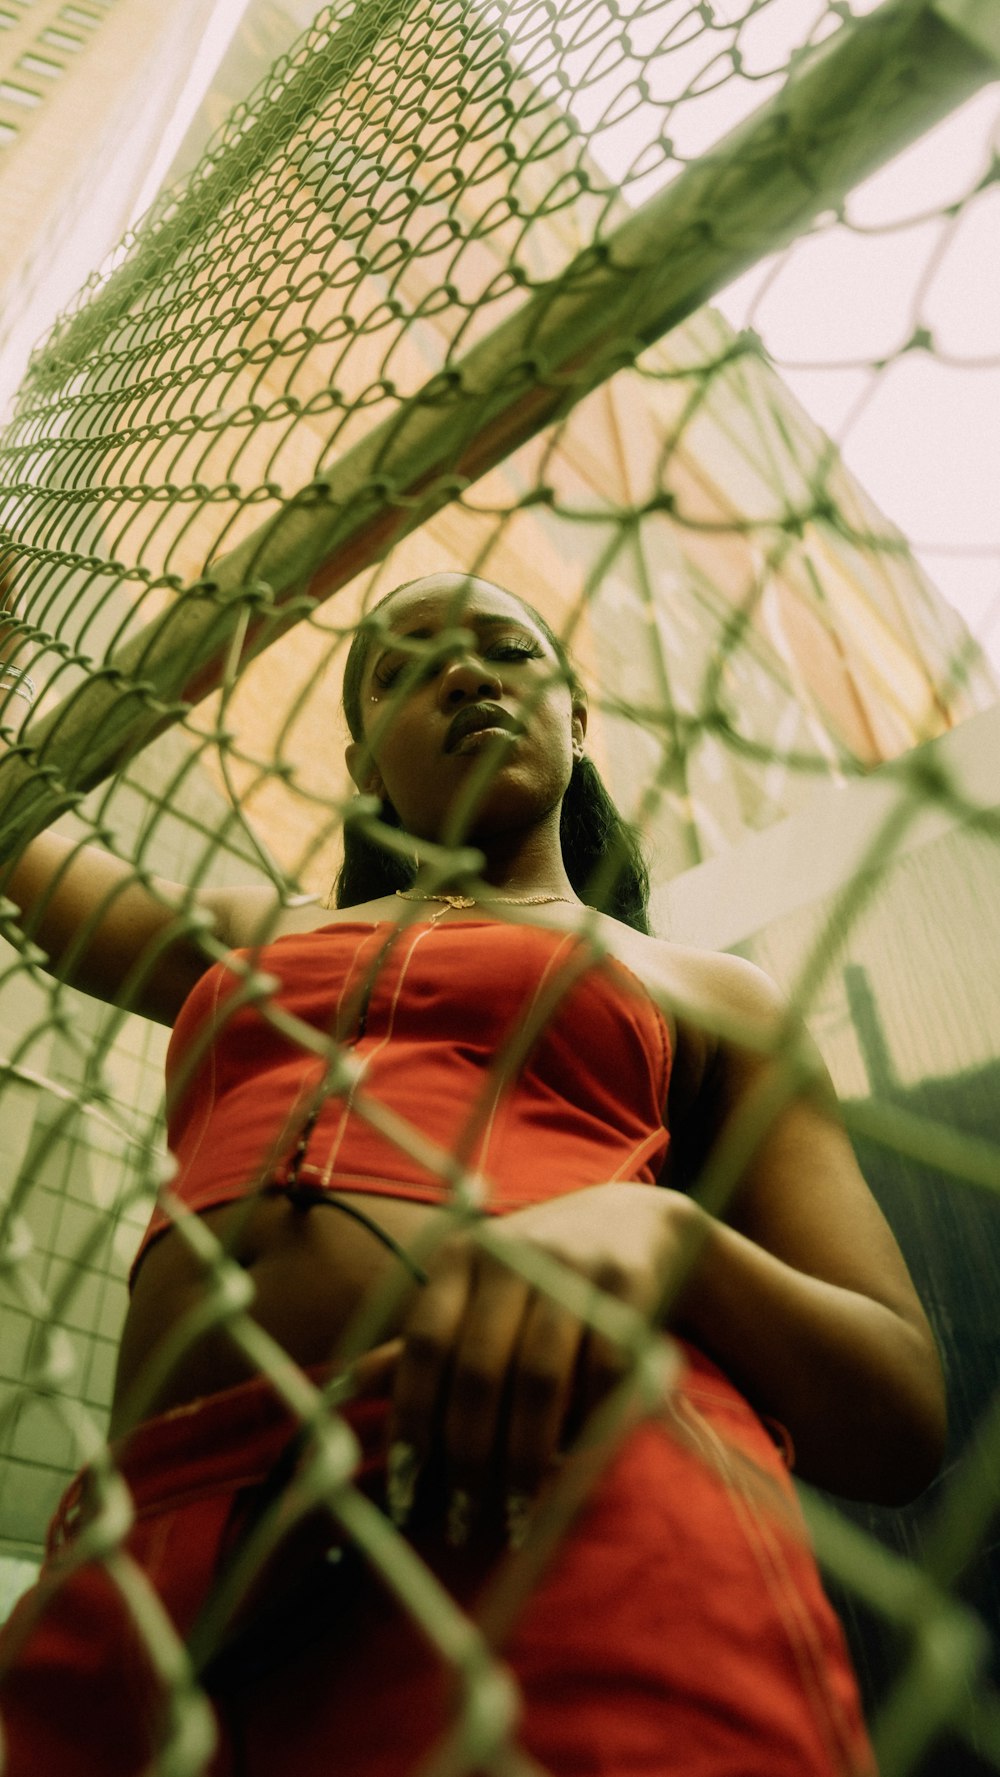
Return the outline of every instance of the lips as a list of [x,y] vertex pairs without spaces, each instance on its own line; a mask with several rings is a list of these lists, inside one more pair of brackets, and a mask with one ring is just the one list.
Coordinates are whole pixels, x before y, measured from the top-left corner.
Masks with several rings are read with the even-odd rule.
[[499,705],[487,702],[481,702],[461,708],[452,719],[446,733],[444,747],[446,753],[454,751],[460,743],[471,734],[494,728],[501,728],[513,733],[520,732],[520,726],[511,715]]

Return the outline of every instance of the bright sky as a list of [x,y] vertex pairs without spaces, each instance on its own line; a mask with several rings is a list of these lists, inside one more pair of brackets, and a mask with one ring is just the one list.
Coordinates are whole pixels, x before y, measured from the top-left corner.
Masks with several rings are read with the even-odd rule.
[[[963,615],[1000,669],[1000,186],[995,184],[954,224],[935,219],[897,232],[860,236],[840,227],[800,245],[780,262],[756,267],[716,300],[734,326],[753,325],[801,402],[841,445],[845,461],[884,511],[908,537],[929,576]],[[869,226],[922,214],[965,193],[988,166],[991,136],[1000,150],[1000,94],[995,86],[979,95],[853,195],[851,216]],[[909,353],[877,377],[864,361],[889,355],[912,336],[917,319],[933,333],[936,351]]]
[[[753,326],[804,408],[840,443],[845,461],[884,512],[908,537],[930,578],[964,616],[1000,671],[1000,188],[996,181],[952,222],[932,213],[967,196],[1000,151],[1000,84],[983,90],[852,194],[847,212],[853,227],[831,226],[742,277],[713,300],[736,327]],[[672,28],[687,45],[647,66],[654,101],[676,96],[717,55],[701,97],[684,103],[669,118],[669,134],[684,157],[712,145],[781,86],[790,53],[818,21],[823,35],[839,26],[824,0],[711,0],[716,26],[750,17],[738,36],[747,78],[726,66],[727,35],[690,29],[695,7],[677,0],[618,0],[614,11],[636,46],[636,66]],[[591,154],[619,180],[664,123],[662,104],[649,104],[591,140]],[[612,91],[626,82],[621,62],[602,79],[592,80],[593,44],[565,64],[577,89],[567,101],[588,130],[602,116]],[[930,328],[936,350],[910,353],[877,375],[872,362],[893,356],[919,325]],[[631,202],[647,197],[664,176],[662,172],[630,187]],[[878,0],[853,0],[856,16],[873,11]]]

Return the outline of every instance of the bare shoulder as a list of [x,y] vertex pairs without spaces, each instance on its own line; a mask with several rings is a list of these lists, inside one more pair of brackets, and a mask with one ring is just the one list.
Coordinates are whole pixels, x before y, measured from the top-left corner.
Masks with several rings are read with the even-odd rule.
[[668,940],[638,933],[614,920],[606,920],[602,928],[608,947],[643,983],[649,993],[677,1025],[680,1033],[700,1028],[707,1037],[724,1038],[746,1028],[752,1045],[780,1029],[788,1019],[788,1004],[775,982],[758,966],[738,956],[680,945]]
[[202,889],[198,903],[212,915],[214,934],[217,940],[228,948],[242,948],[246,940],[245,933],[251,928],[253,921],[251,909],[256,901],[259,921],[264,917],[263,891],[256,889],[226,888],[217,889]]
[[770,1049],[783,1033],[797,1025],[785,995],[772,978],[754,963],[733,954],[706,951],[665,943],[669,957],[664,959],[678,994],[678,1016],[685,1025],[699,1027],[716,1046],[745,1046],[753,1050]]
[[772,1018],[783,1011],[785,1002],[775,982],[759,967],[743,958],[727,952],[716,952],[680,945],[668,940],[651,938],[644,940],[650,948],[650,967],[658,969],[661,978],[675,989],[679,997],[694,1013],[702,1009],[707,1015],[732,1009],[751,1017]]
[[291,931],[311,929],[323,923],[325,915],[316,898],[300,896],[284,901],[274,885],[264,884],[204,890],[198,899],[214,915],[216,935],[230,949],[253,948]]
[[398,904],[389,898],[344,909],[331,908],[319,896],[306,894],[283,898],[275,886],[265,884],[207,891],[198,898],[214,915],[218,937],[231,949],[255,948],[281,937],[313,931],[339,924],[378,923],[397,914]]
[[640,934],[609,920],[603,929],[611,952],[637,976],[666,1017],[673,1047],[670,1101],[672,1126],[680,1114],[691,1114],[703,1100],[708,1083],[718,1085],[724,1073],[730,1088],[749,1083],[749,1077],[789,1037],[807,1045],[812,1066],[813,1047],[778,986],[767,973],[746,959],[727,953],[707,951]]

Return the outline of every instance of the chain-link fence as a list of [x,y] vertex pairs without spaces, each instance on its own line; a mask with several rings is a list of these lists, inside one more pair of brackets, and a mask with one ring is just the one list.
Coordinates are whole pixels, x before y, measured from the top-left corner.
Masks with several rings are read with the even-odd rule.
[[[392,585],[446,566],[516,588],[572,647],[591,692],[594,752],[664,877],[719,861],[748,834],[802,810],[818,784],[881,770],[885,806],[785,971],[792,1004],[821,1028],[845,950],[928,819],[993,846],[997,811],[938,737],[996,701],[985,657],[829,440],[788,392],[752,330],[736,332],[703,303],[747,269],[792,244],[778,268],[833,234],[916,243],[907,311],[894,339],[859,349],[846,435],[918,357],[990,375],[1000,355],[994,339],[965,354],[936,321],[935,294],[994,204],[998,163],[986,111],[976,165],[939,203],[868,224],[852,194],[885,163],[997,78],[1000,35],[985,2],[890,0],[859,18],[846,6],[715,5],[373,0],[326,9],[37,351],[0,451],[0,502],[8,612],[5,661],[38,683],[41,709],[28,721],[16,673],[5,685],[1,828],[8,857],[54,821],[79,845],[98,841],[150,888],[160,876],[187,885],[178,920],[196,928],[201,890],[234,881],[328,894],[354,792],[337,761],[333,717],[346,652],[363,614]],[[91,1462],[99,1504],[83,1545],[120,1590],[173,1700],[159,1770],[201,1770],[214,1733],[195,1675],[278,1537],[320,1499],[462,1680],[454,1728],[436,1768],[519,1771],[512,1697],[484,1636],[352,1480],[353,1449],[336,1383],[323,1394],[254,1320],[244,1270],[196,1216],[178,1219],[205,1285],[142,1397],[216,1322],[314,1439],[309,1463],[259,1526],[188,1649],[122,1549],[130,1512],[102,1434],[127,1267],[156,1191],[167,1193],[156,1031],[130,1016],[156,960],[133,972],[118,1011],[78,998],[71,983],[94,930],[76,934],[52,983],[32,942],[63,879],[20,921],[7,911],[3,1314],[6,1550],[30,1559],[64,1481]],[[916,1539],[897,1550],[811,1495],[806,1506],[823,1565],[899,1647],[878,1678],[876,1741],[885,1774],[914,1770],[945,1731],[956,1756],[1000,1766],[1000,1714],[990,1680],[989,1589],[970,1603],[956,1584],[990,1542],[1000,1428],[985,1381],[963,1418],[961,1444]],[[859,1143],[935,1166],[951,1203],[996,1193],[995,1136],[893,1093],[866,1097],[847,1065],[849,1112]],[[672,1355],[641,1318],[523,1252],[511,1262],[633,1356],[635,1386],[659,1398]],[[468,1157],[441,1156],[377,1102],[356,1101],[377,1130],[448,1183],[463,1218]],[[397,1279],[365,1303],[338,1356],[371,1343],[389,1315]],[[351,1089],[340,1045],[297,1026],[286,1033],[315,1048],[331,1094]],[[739,1172],[739,1151],[719,1151],[704,1182],[719,1207]],[[245,987],[277,1031],[285,1017],[251,967]],[[362,806],[361,822],[392,846],[399,839]],[[977,1010],[996,1036],[995,996]]]

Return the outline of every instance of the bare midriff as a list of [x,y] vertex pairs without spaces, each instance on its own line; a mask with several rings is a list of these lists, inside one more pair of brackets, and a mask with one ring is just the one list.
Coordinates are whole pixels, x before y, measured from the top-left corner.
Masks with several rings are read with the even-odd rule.
[[[252,1318],[299,1364],[309,1366],[338,1360],[363,1304],[385,1303],[365,1343],[376,1346],[398,1334],[416,1285],[401,1262],[369,1229],[322,1203],[304,1210],[280,1196],[228,1204],[205,1212],[201,1218],[253,1284]],[[109,1436],[118,1437],[136,1417],[130,1395],[167,1336],[205,1296],[206,1271],[180,1233],[172,1228],[148,1249],[138,1270],[122,1335]],[[258,1367],[218,1325],[185,1347],[154,1395],[142,1401],[139,1417],[145,1418],[246,1381]],[[424,1204],[371,1194],[337,1193],[338,1197],[359,1209],[407,1251],[420,1244],[440,1210]]]

